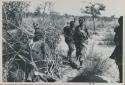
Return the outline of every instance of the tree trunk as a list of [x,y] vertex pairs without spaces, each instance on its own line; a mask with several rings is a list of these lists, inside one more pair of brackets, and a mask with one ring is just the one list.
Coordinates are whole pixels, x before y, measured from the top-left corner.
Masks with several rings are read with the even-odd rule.
[[96,27],[95,26],[95,19],[93,15],[92,17],[93,21],[94,33],[95,34]]

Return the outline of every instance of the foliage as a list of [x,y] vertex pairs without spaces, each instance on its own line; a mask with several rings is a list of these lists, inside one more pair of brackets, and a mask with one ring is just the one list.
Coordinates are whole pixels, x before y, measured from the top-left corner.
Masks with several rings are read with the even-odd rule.
[[[71,16],[71,15],[64,14],[66,15],[60,15],[59,13],[55,12],[51,9],[49,11],[45,10],[51,6],[51,2],[46,2],[47,4],[46,6],[43,2],[41,8],[39,6],[36,10],[37,14],[39,14],[41,9],[42,11],[41,11],[43,15],[32,17],[33,13],[28,17],[22,17],[25,16],[25,9],[28,5],[27,3],[21,2],[15,1],[17,2],[13,2],[9,1],[11,2],[4,2],[2,6],[3,14],[3,40],[2,38],[3,44],[3,71],[4,81],[10,81],[7,79],[11,78],[13,82],[23,81],[22,82],[26,81],[27,77],[25,76],[29,73],[26,73],[26,68],[33,72],[28,72],[30,73],[34,72],[33,73],[34,76],[31,77],[33,82],[39,81],[42,82],[48,82],[53,80],[54,81],[61,79],[62,73],[62,67],[65,71],[65,65],[67,60],[62,58],[66,57],[67,52],[66,54],[60,49],[57,48],[59,43],[60,43],[60,36],[61,36],[63,32],[63,28],[65,25],[67,21]],[[85,72],[84,74],[92,72],[95,66],[98,65],[99,60],[97,53],[92,56],[90,55],[84,63],[85,68]],[[41,41],[39,42],[32,42],[32,39],[34,35],[34,31],[33,22],[37,23],[40,30],[42,30],[41,34],[43,35]],[[100,30],[106,29],[105,25],[106,26],[110,24],[108,23],[113,21],[107,21],[107,17],[104,21],[104,25],[101,29],[100,27],[100,22],[97,18],[96,22],[97,26],[96,26],[98,30],[96,31],[99,32]],[[88,16],[87,23],[88,28],[92,33],[93,31],[92,18],[91,20]],[[35,50],[31,48],[31,46],[37,44],[37,46],[41,48],[41,50],[35,51]],[[97,12],[97,16],[101,10],[105,7],[100,6],[99,10],[97,11],[94,7],[95,13],[93,14],[94,16]],[[107,41],[113,39],[113,35],[111,36],[109,35],[104,37],[108,38]],[[91,60],[89,57],[93,57],[95,58]],[[77,15],[73,17],[77,18]],[[102,19],[104,18],[100,18],[98,19]],[[90,50],[90,54],[92,54],[91,52]],[[39,46],[44,45],[41,47]],[[14,16],[9,16],[12,15]]]
[[92,17],[98,17],[96,16],[101,15],[101,12],[99,11],[104,11],[105,10],[105,6],[103,4],[99,3],[93,3],[95,4],[89,3],[89,5],[85,7],[85,11],[84,9],[81,9],[81,12],[84,13],[92,15]]
[[101,12],[99,11],[104,11],[105,10],[105,6],[103,4],[99,3],[96,3],[92,4],[94,3],[89,3],[89,5],[84,8],[86,9],[81,9],[82,14],[83,13],[90,14],[91,15],[93,19],[94,30],[94,32],[96,27],[95,24],[95,20],[94,19],[99,15],[101,15]]
[[[17,26],[19,26],[21,24],[22,20],[22,18],[25,12],[24,9],[28,7],[30,5],[28,3],[20,1],[12,2],[14,1],[10,1],[8,2],[3,2],[2,8],[3,12],[2,11],[3,15],[2,18],[6,20],[8,20],[13,23]],[[9,28],[13,28],[15,27],[11,27]]]
[[[33,53],[32,50],[30,46],[30,41],[32,38],[33,34],[34,33],[29,31],[34,30],[34,28],[32,25],[25,22],[23,22],[23,19],[27,17],[23,17],[25,13],[24,9],[27,7],[27,3],[21,1],[17,1],[15,2],[3,2],[2,9],[4,14],[3,15],[3,56],[4,62],[3,60],[3,65],[7,74],[4,73],[5,78],[4,81],[13,81],[17,82],[22,80],[25,81],[27,80],[27,76],[30,74],[27,73],[25,68],[27,68],[30,70],[31,70],[30,66],[34,66],[35,70],[34,72],[37,71],[44,72],[44,75],[53,78],[58,77],[55,79],[59,78],[60,60],[60,58],[56,49],[57,45],[59,42],[60,33],[58,29],[58,26],[51,26],[53,25],[50,23],[55,23],[55,25],[56,25],[56,22],[54,20],[48,19],[51,21],[45,21],[45,17],[47,16],[42,16],[42,18],[44,22],[41,22],[41,18],[39,23],[42,23],[41,30],[43,30],[42,34],[43,36],[43,43],[41,42],[38,44],[43,44],[44,47],[40,49],[42,50],[40,51],[44,51],[44,59],[40,56],[42,55],[33,55],[31,54],[36,52],[33,51]],[[18,74],[18,70],[26,76],[17,76],[21,74],[20,73]],[[37,59],[38,62],[36,63],[37,62],[31,59]],[[45,8],[43,12],[45,15],[46,10]],[[47,68],[40,70],[40,68],[44,68],[44,66]],[[15,75],[12,74],[15,73]],[[17,79],[19,78],[19,80]]]

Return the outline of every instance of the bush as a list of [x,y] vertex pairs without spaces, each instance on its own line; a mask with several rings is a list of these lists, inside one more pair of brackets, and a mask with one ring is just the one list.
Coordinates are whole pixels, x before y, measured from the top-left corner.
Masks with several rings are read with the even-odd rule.
[[115,45],[114,40],[114,34],[110,32],[106,34],[102,40],[103,41],[99,43],[99,45],[103,45],[114,46]]

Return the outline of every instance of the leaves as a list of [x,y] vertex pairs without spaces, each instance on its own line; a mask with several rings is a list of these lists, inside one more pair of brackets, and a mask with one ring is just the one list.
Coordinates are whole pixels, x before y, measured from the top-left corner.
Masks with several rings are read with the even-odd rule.
[[89,3],[89,5],[85,6],[85,9],[81,9],[81,13],[91,14],[94,18],[95,17],[98,15],[101,15],[101,11],[104,11],[105,10],[105,6],[103,4],[99,3],[93,3],[95,4]]

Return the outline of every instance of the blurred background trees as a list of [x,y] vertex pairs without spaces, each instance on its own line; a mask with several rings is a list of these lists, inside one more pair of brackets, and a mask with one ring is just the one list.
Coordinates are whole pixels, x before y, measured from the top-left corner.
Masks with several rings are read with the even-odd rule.
[[93,20],[93,26],[94,24],[93,28],[94,26],[94,32],[96,28],[95,25],[95,18],[99,16],[97,15],[101,15],[101,11],[104,11],[105,10],[105,6],[103,4],[99,3],[90,3],[86,6],[84,6],[86,7],[81,9],[81,13],[83,13],[90,14]]

